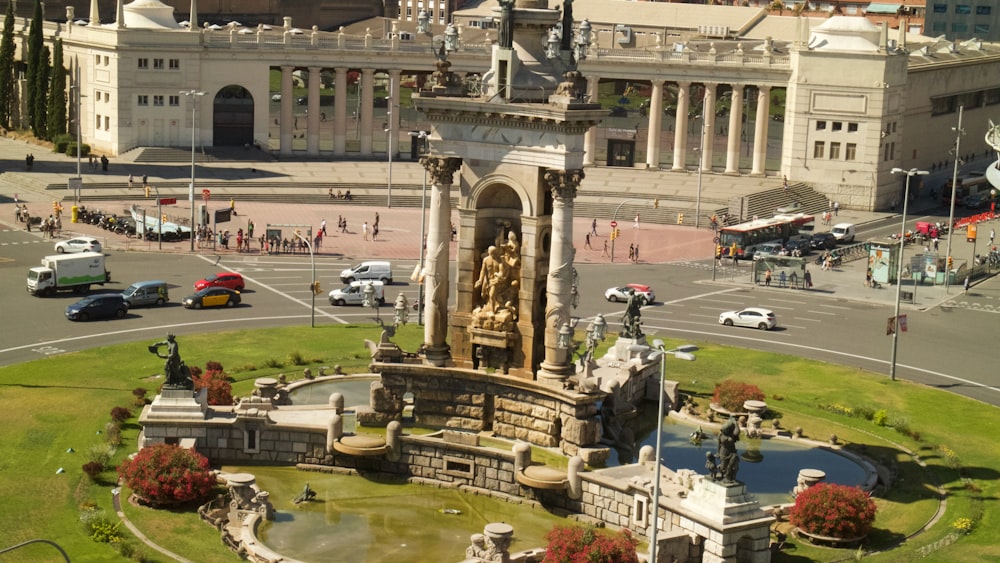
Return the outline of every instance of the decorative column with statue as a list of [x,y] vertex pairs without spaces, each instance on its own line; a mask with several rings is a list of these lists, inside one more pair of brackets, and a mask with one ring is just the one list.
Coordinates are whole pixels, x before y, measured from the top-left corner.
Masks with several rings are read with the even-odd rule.
[[458,158],[425,156],[421,158],[421,163],[429,173],[432,183],[430,203],[430,225],[428,231],[422,294],[426,301],[424,346],[426,360],[433,365],[442,366],[451,358],[446,340],[448,328],[449,252],[451,237],[451,208],[450,195],[454,174],[460,168],[462,160]]

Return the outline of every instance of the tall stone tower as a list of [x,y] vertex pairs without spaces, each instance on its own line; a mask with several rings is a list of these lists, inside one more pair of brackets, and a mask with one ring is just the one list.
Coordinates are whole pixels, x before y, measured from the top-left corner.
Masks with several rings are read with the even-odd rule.
[[[500,31],[483,93],[468,93],[461,87],[461,79],[451,73],[443,44],[431,88],[412,98],[416,107],[432,122],[428,155],[423,161],[432,179],[431,222],[424,279],[428,315],[425,330],[425,358],[432,364],[490,368],[520,377],[556,382],[573,373],[571,353],[557,341],[559,329],[570,321],[573,284],[573,204],[583,174],[584,134],[607,113],[584,98],[584,82],[575,70],[577,58],[585,56],[590,24],[585,22],[576,44],[568,40],[573,36],[571,0],[565,2],[562,15],[538,0],[500,0]],[[448,322],[450,203],[456,171],[458,175],[459,244],[455,309]],[[583,45],[575,54],[569,47]]]

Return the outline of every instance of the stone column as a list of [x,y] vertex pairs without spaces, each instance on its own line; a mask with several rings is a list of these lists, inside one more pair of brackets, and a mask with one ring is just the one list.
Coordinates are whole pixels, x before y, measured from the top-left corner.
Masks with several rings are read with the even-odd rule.
[[[584,155],[584,166],[593,166],[595,163],[596,153],[597,127],[596,125],[589,128],[585,134],[584,143],[585,154]],[[588,101],[593,101],[597,99],[597,94],[599,82],[599,77],[593,76],[587,77],[587,97]]]
[[391,132],[389,136],[389,144],[388,149],[392,154],[394,160],[399,153],[398,142],[400,130],[400,105],[399,101],[400,93],[400,79],[401,71],[397,69],[388,71],[390,82],[390,86],[388,94],[388,127]]
[[727,140],[727,156],[725,172],[727,174],[739,175],[739,169],[740,143],[742,134],[743,102],[743,84],[735,83],[732,86],[731,106],[729,120],[729,128]]
[[360,154],[363,156],[371,156],[373,153],[373,116],[374,94],[373,85],[374,73],[374,69],[370,68],[366,68],[361,70],[361,94],[359,124],[360,130]]
[[335,81],[334,88],[335,92],[334,105],[334,124],[333,151],[335,156],[343,156],[346,152],[346,137],[348,117],[347,112],[347,68],[339,67],[335,69]]
[[461,159],[449,157],[437,157],[427,156],[420,159],[427,172],[431,183],[431,194],[429,206],[429,223],[425,261],[423,291],[426,305],[425,312],[425,334],[424,341],[426,362],[436,366],[443,366],[450,358],[450,352],[446,341],[448,326],[447,314],[449,285],[449,252],[451,236],[451,213],[450,192],[454,174],[461,166]]
[[687,135],[689,104],[690,82],[678,82],[678,101],[676,115],[674,152],[672,170],[679,171],[685,170],[687,143]]
[[753,161],[751,175],[765,175],[765,163],[767,152],[768,118],[769,116],[769,98],[770,86],[765,85],[761,85],[758,89],[756,119],[754,137]]
[[318,156],[319,152],[319,132],[320,122],[319,118],[320,110],[320,90],[321,86],[320,67],[314,67],[310,66],[308,70],[309,75],[307,107],[307,154],[310,156]]
[[704,83],[705,90],[703,99],[702,114],[703,119],[702,126],[700,131],[699,144],[701,148],[700,165],[702,171],[710,172],[712,170],[714,130],[715,122],[715,108],[717,83]]
[[279,123],[279,153],[283,156],[287,156],[292,154],[293,131],[292,132],[294,118],[293,115],[293,78],[292,74],[294,67],[285,65],[281,67],[281,95]]
[[576,372],[569,351],[558,346],[558,331],[570,318],[573,260],[574,256],[573,241],[573,204],[580,184],[584,177],[583,169],[569,170],[547,169],[543,179],[550,189],[553,197],[552,228],[546,294],[547,300],[544,323],[544,358],[539,369],[539,378],[558,382]]
[[646,164],[650,168],[658,169],[660,165],[660,150],[661,138],[663,90],[664,80],[653,80],[649,112]]

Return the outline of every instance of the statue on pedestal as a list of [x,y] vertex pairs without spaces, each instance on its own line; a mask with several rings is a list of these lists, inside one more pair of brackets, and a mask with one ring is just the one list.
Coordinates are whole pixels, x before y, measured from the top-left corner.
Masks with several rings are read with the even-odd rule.
[[[148,350],[159,357],[165,359],[164,370],[165,386],[177,389],[193,389],[193,384],[189,370],[179,356],[179,347],[173,334],[168,334],[166,340],[158,342],[149,346]],[[160,352],[160,348],[165,346],[167,350],[165,354]]]
[[720,430],[718,438],[718,470],[720,479],[723,484],[731,484],[736,483],[736,475],[739,464],[739,457],[737,453],[736,443],[739,439],[740,430],[735,417],[730,417]]
[[640,339],[643,335],[641,328],[641,312],[642,300],[633,289],[630,289],[625,313],[622,318],[622,329],[621,336],[625,338]]

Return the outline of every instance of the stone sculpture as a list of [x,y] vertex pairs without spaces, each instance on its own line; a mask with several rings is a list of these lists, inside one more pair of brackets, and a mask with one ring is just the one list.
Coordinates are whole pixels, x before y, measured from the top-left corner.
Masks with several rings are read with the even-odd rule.
[[717,454],[719,465],[719,475],[723,484],[731,484],[736,483],[736,475],[739,463],[739,457],[737,453],[736,443],[739,439],[740,430],[735,417],[730,417],[720,430],[718,438],[718,450]]
[[[179,347],[173,334],[168,334],[166,340],[155,343],[149,346],[148,350],[159,357],[165,359],[164,370],[165,386],[178,389],[193,389],[193,384],[189,370],[180,358],[179,351]],[[160,347],[167,347],[166,354],[160,352]]]
[[636,294],[634,290],[630,289],[625,313],[622,318],[622,328],[621,337],[636,339],[642,338],[643,334],[641,328],[641,310],[642,302],[641,297]]
[[497,244],[489,246],[483,260],[478,278],[473,287],[478,291],[481,304],[472,311],[473,327],[500,332],[512,332],[518,317],[517,301],[520,284],[521,257],[519,241],[515,233],[510,231],[505,242],[501,243],[502,237],[498,236]]

